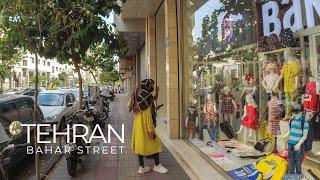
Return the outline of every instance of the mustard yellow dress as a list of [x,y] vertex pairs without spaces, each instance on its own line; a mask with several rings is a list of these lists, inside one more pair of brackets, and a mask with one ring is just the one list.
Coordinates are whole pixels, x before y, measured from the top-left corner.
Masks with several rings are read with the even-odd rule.
[[152,139],[148,136],[148,132],[155,132],[155,128],[154,127],[152,117],[152,110],[150,106],[149,108],[145,110],[134,115],[134,122],[132,136],[132,140],[131,147],[135,154],[145,156],[149,156],[158,153],[162,152],[161,142],[160,141],[158,137]]
[[296,91],[297,90],[295,86],[295,77],[299,75],[301,71],[301,67],[299,61],[295,60],[294,59],[292,63],[285,63],[281,71],[281,74],[284,78],[284,92],[287,93],[292,93]]

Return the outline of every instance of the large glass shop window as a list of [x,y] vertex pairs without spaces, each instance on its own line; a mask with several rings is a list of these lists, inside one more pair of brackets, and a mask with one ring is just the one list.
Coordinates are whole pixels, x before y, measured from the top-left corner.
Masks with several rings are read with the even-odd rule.
[[[182,1],[183,19],[183,29],[184,99],[185,104],[184,115],[184,130],[186,138],[222,168],[226,171],[234,169],[242,165],[239,156],[255,156],[262,155],[247,144],[253,145],[258,139],[257,127],[258,121],[258,110],[256,105],[259,100],[259,65],[256,51],[254,43],[256,39],[255,29],[256,25],[252,1],[192,0]],[[247,125],[254,129],[249,132],[244,132],[240,122],[247,116]],[[248,103],[253,104],[249,108],[245,108]],[[231,147],[228,151],[224,148]],[[237,132],[240,133],[237,138]],[[237,148],[231,148],[237,146]]]

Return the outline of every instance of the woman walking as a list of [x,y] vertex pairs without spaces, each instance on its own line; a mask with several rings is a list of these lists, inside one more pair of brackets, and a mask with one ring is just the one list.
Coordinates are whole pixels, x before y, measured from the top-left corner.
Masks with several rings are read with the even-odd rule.
[[156,94],[153,98],[152,92],[154,91],[155,82],[151,79],[145,79],[139,84],[136,90],[133,94],[130,101],[129,106],[129,110],[134,112],[134,122],[132,136],[132,149],[138,157],[139,163],[139,168],[138,173],[142,174],[150,171],[150,167],[144,164],[144,157],[149,156],[153,156],[155,164],[153,170],[160,173],[166,173],[169,171],[159,163],[159,153],[162,152],[161,144],[159,139],[156,135],[155,128],[156,124],[156,120],[155,111],[159,108],[154,106],[154,100],[157,98],[159,89],[157,86],[156,90]]

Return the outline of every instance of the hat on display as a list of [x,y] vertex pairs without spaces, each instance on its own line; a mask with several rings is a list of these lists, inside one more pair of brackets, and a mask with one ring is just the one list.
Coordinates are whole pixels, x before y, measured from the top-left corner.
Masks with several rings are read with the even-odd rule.
[[245,78],[247,81],[253,80],[253,74],[252,73],[248,73]]

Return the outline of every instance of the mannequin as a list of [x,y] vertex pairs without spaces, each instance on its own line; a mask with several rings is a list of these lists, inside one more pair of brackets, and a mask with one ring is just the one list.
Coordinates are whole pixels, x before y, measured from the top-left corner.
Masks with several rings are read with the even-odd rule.
[[284,54],[285,62],[281,70],[281,74],[279,80],[278,78],[277,84],[273,90],[275,91],[279,86],[279,84],[280,80],[284,79],[284,89],[286,100],[286,119],[290,118],[292,108],[294,101],[297,96],[297,92],[299,79],[301,68],[300,64],[298,60],[290,49],[289,49],[284,52]]
[[188,115],[185,122],[185,126],[187,130],[188,135],[189,133],[189,138],[190,140],[196,137],[197,139],[196,128],[197,128],[199,123],[198,116],[197,112],[194,106],[190,106],[188,110]]
[[250,74],[247,74],[245,79],[247,80],[247,86],[245,87],[244,88],[241,94],[241,98],[242,97],[245,95],[251,94],[249,95],[254,96],[255,92],[256,92],[257,88],[253,81],[253,74],[249,73]]
[[269,100],[267,104],[268,108],[268,134],[269,132],[272,136],[272,141],[274,145],[274,151],[275,153],[277,149],[276,147],[277,141],[277,137],[278,133],[280,130],[280,124],[279,126],[280,120],[280,102],[278,96],[274,93],[272,93],[270,101]]
[[279,130],[280,130],[279,124],[280,118],[280,102],[278,97],[277,94],[272,93],[270,101],[268,101],[268,131],[270,134],[277,135]]
[[234,111],[237,107],[235,102],[234,99],[233,94],[232,96],[230,87],[226,86],[225,85],[222,91],[221,100],[221,112],[223,116],[223,120],[229,122],[229,125],[231,122],[229,121],[231,121]]
[[267,100],[269,101],[271,98],[271,94],[273,91],[273,89],[276,90],[276,83],[280,76],[276,73],[276,71],[277,67],[275,63],[269,63],[266,68],[268,72],[268,74],[264,77],[262,82],[261,83],[265,90],[267,94]]
[[305,96],[304,101],[304,109],[311,112],[319,112],[320,108],[320,101],[318,93],[317,95],[316,84],[316,79],[314,77],[310,77],[308,82],[306,84]]
[[208,133],[210,137],[211,141],[216,141],[217,139],[218,130],[217,125],[217,113],[216,104],[213,99],[211,94],[208,94],[206,98],[206,100],[207,100],[203,110],[205,114],[205,118],[207,122],[207,127]]
[[300,174],[302,173],[301,168],[301,166],[305,150],[303,144],[307,138],[308,134],[309,127],[309,123],[305,122],[305,118],[302,113],[301,109],[293,109],[292,112],[292,118],[289,123],[289,132],[282,136],[282,138],[287,139],[288,139],[288,147],[289,167],[289,173],[292,174]]
[[250,94],[246,96],[246,104],[244,108],[244,113],[241,119],[242,119],[240,129],[237,133],[238,134],[240,134],[244,129],[245,131],[244,142],[247,143],[247,136],[248,132],[247,132],[249,129],[249,137],[252,137],[254,133],[255,134],[254,141],[255,144],[257,141],[257,137],[256,135],[258,127],[258,119],[257,106],[254,101],[253,97]]

